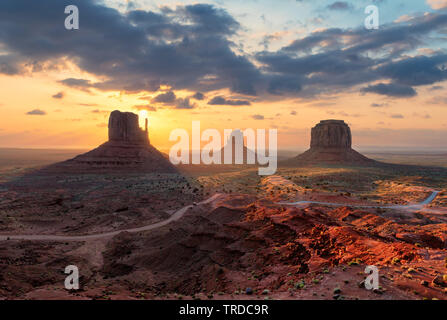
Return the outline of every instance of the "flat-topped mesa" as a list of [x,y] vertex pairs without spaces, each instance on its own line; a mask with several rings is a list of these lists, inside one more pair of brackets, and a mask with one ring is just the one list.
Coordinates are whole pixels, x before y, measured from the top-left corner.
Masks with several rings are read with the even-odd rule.
[[109,119],[108,129],[109,141],[112,142],[121,142],[131,144],[149,144],[147,121],[145,130],[142,130],[139,126],[139,118],[136,114],[129,112],[121,112],[116,110],[111,113]]
[[379,163],[366,157],[352,149],[352,137],[350,127],[342,120],[323,120],[311,129],[311,145],[310,149],[294,158],[283,161],[282,164],[287,165],[307,165],[330,164],[365,165],[375,165]]
[[331,148],[350,149],[352,146],[352,140],[351,131],[348,125],[342,120],[324,120],[311,129],[311,148]]

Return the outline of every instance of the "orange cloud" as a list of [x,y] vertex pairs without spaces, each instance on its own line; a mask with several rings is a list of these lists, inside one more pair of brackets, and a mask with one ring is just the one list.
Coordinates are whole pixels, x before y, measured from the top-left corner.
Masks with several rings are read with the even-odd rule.
[[434,9],[439,9],[446,8],[447,6],[447,0],[427,0],[427,4],[431,6]]

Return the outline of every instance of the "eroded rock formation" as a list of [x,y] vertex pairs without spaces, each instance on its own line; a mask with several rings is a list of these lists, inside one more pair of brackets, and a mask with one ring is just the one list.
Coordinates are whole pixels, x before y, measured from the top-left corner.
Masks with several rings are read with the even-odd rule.
[[234,130],[231,134],[226,143],[219,152],[219,156],[221,159],[221,163],[225,164],[225,152],[231,152],[231,156],[232,157],[228,156],[227,161],[229,161],[229,164],[255,164],[257,160],[255,151],[250,149],[245,145],[243,132],[240,130]]
[[284,165],[301,165],[324,164],[338,164],[361,165],[372,165],[377,163],[377,162],[366,157],[352,149],[352,137],[350,127],[342,120],[324,120],[311,129],[311,146],[309,150],[298,156],[283,162]]
[[348,125],[342,120],[324,120],[311,129],[311,148],[340,148],[342,149],[351,148],[352,144],[352,140],[351,131]]
[[138,115],[127,112],[113,111],[110,116],[109,121],[109,141],[103,144],[97,148],[84,154],[78,156],[73,159],[50,166],[42,170],[45,172],[68,173],[107,173],[124,172],[147,173],[157,172],[158,173],[177,173],[176,168],[172,165],[167,157],[150,144],[148,136],[147,121],[145,130],[140,128]]
[[147,128],[147,125],[144,131],[139,126],[139,118],[136,114],[128,112],[113,111],[110,116],[108,125],[109,141],[125,142],[132,143],[149,143]]

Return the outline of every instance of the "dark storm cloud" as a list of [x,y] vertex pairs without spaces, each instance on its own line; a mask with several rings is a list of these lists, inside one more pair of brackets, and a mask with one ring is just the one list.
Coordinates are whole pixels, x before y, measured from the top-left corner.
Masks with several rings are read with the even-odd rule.
[[447,68],[445,64],[447,61],[447,55],[443,54],[444,55],[437,55],[430,57],[424,56],[420,56],[412,58],[408,58],[397,62],[386,64],[385,66],[378,69],[379,73],[386,77],[407,85],[429,85],[438,82],[443,81],[447,79]]
[[157,103],[167,104],[171,104],[175,102],[176,100],[176,96],[174,92],[170,91],[169,92],[163,93],[158,95],[152,99],[152,102]]
[[193,99],[198,100],[200,101],[205,99],[205,97],[203,93],[199,92],[195,93],[192,97]]
[[283,51],[288,52],[303,51],[307,52],[311,52],[314,47],[319,46],[323,43],[327,43],[332,48],[339,43],[339,38],[346,32],[341,29],[335,28],[331,28],[333,29],[328,29],[323,31],[315,32],[304,38],[297,40],[293,41],[289,46],[283,48]]
[[242,100],[235,100],[227,99],[221,96],[216,96],[208,102],[208,105],[219,105],[238,106],[247,106],[251,105],[250,101]]
[[196,106],[196,104],[192,103],[189,98],[177,98],[176,94],[172,91],[167,91],[169,92],[163,93],[158,95],[152,99],[151,98],[151,102],[161,104],[179,109],[194,109]]
[[301,89],[301,80],[300,76],[294,75],[282,75],[280,76],[275,76],[271,77],[269,83],[268,92],[275,95],[279,95],[291,93],[298,93]]
[[[105,80],[95,81],[71,78],[59,81],[64,85],[86,91],[93,89],[133,92],[155,92],[166,84],[172,91],[184,89],[201,93],[224,89],[243,95],[258,96],[257,101],[266,98],[309,97],[325,94],[333,94],[359,87],[365,92],[373,92],[395,97],[410,97],[416,94],[415,87],[423,85],[433,85],[446,79],[446,55],[440,52],[430,55],[413,56],[414,50],[424,45],[428,37],[447,28],[447,13],[442,11],[419,16],[405,22],[382,25],[379,30],[353,29],[328,29],[312,33],[277,51],[264,51],[250,54],[234,50],[235,46],[231,39],[241,30],[241,25],[226,11],[210,4],[196,4],[172,8],[162,7],[156,12],[130,9],[127,13],[122,13],[99,2],[90,0],[1,0],[0,5],[0,44],[7,54],[0,55],[0,73],[12,75],[43,70],[66,59],[72,61],[83,71]],[[64,7],[70,4],[78,5],[80,12],[80,29],[68,31],[64,27]],[[233,101],[218,97],[211,100],[209,104],[249,105],[250,101],[240,100]],[[188,100],[175,98],[168,102],[159,102],[182,108],[191,108],[195,105]],[[345,9],[348,4],[341,0],[331,4],[332,9]],[[392,83],[387,85],[370,85],[374,82]],[[190,99],[201,100],[201,96],[195,95]]]
[[[165,8],[159,13],[147,11],[133,11],[123,14],[112,8],[108,8],[98,2],[87,0],[62,1],[58,0],[1,0],[0,5],[0,41],[11,55],[2,57],[0,61],[0,72],[11,74],[18,74],[23,64],[33,61],[53,61],[66,57],[75,61],[82,70],[109,79],[103,82],[95,83],[64,81],[67,86],[96,88],[101,90],[150,91],[157,90],[161,84],[171,85],[174,89],[187,89],[204,92],[228,87],[235,92],[246,94],[257,94],[253,86],[260,76],[259,70],[244,56],[236,55],[232,49],[233,43],[227,39],[239,29],[239,23],[225,11],[211,5],[201,4],[179,7],[175,10]],[[64,7],[69,4],[77,5],[80,12],[80,29],[69,31],[64,29]]]
[[374,93],[382,95],[385,95],[393,97],[412,97],[417,95],[416,91],[411,87],[410,86],[406,86],[395,84],[385,84],[381,83],[376,85],[371,85],[367,87],[361,89],[362,92],[367,93]]
[[432,84],[446,79],[446,54],[437,53],[429,56],[425,55],[411,57],[407,53],[419,47],[424,43],[425,37],[443,29],[447,26],[447,13],[441,13],[429,14],[412,19],[410,23],[395,23],[382,26],[378,31],[371,31],[363,28],[346,30],[335,28],[314,32],[307,36],[296,41],[276,52],[261,52],[256,55],[257,59],[263,64],[263,71],[277,75],[288,76],[301,86],[298,96],[311,96],[326,93],[331,93],[380,80],[391,80],[393,84],[367,87],[365,92],[375,92],[395,97],[407,97],[416,95],[415,86]]

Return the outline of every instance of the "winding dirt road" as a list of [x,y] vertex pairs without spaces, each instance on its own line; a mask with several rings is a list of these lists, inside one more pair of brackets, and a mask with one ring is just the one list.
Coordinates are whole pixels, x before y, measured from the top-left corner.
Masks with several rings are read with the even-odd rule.
[[[314,201],[308,201],[286,202],[282,202],[276,203],[281,205],[296,206],[303,206],[313,204],[328,206],[339,207],[346,207],[376,209],[376,208],[385,209],[391,209],[412,211],[416,211],[420,210],[424,208],[428,205],[433,202],[440,192],[441,191],[432,191],[431,195],[426,199],[419,203],[403,205],[390,205],[386,206],[374,205],[367,205],[343,203],[337,203]],[[302,188],[291,181],[281,176],[275,176],[271,176],[265,179],[267,182],[274,185],[288,186],[292,186],[296,188]]]
[[[76,236],[43,235],[0,235],[0,241],[13,240],[22,240],[45,241],[61,241],[65,242],[74,241],[81,241],[96,240],[100,239],[109,238],[117,235],[122,232],[136,233],[140,232],[153,230],[162,227],[180,219],[189,209],[194,207],[195,205],[190,205],[182,208],[173,213],[170,218],[160,222],[136,228],[119,230],[110,232],[97,234]],[[197,205],[201,205],[208,204],[214,201],[222,195],[220,194],[216,194],[209,198],[197,204]]]
[[[82,241],[97,240],[106,238],[110,238],[117,235],[122,232],[136,233],[140,232],[153,230],[162,227],[180,219],[189,209],[194,207],[194,205],[190,205],[182,208],[173,213],[171,217],[163,221],[156,223],[136,228],[119,230],[105,233],[75,236],[51,235],[0,235],[0,241],[15,240],[49,241],[61,241],[65,242],[74,241]],[[436,198],[440,191],[433,191],[429,197],[420,203],[404,205],[378,206],[379,205],[362,205],[342,203],[336,203],[313,201],[281,202],[277,204],[291,206],[303,206],[312,204],[341,207],[370,208],[393,209],[415,211],[420,210],[432,202]],[[269,183],[276,184],[294,183],[279,176],[273,176],[269,178]],[[197,204],[198,205],[210,204],[223,194],[216,194],[209,198]]]
[[429,204],[436,198],[440,191],[433,191],[431,195],[426,199],[420,203],[403,205],[380,206],[378,205],[360,205],[356,204],[338,203],[323,202],[315,201],[308,201],[286,202],[277,203],[283,205],[297,206],[310,204],[314,204],[330,206],[343,207],[366,208],[394,209],[401,210],[417,211],[422,209]]

